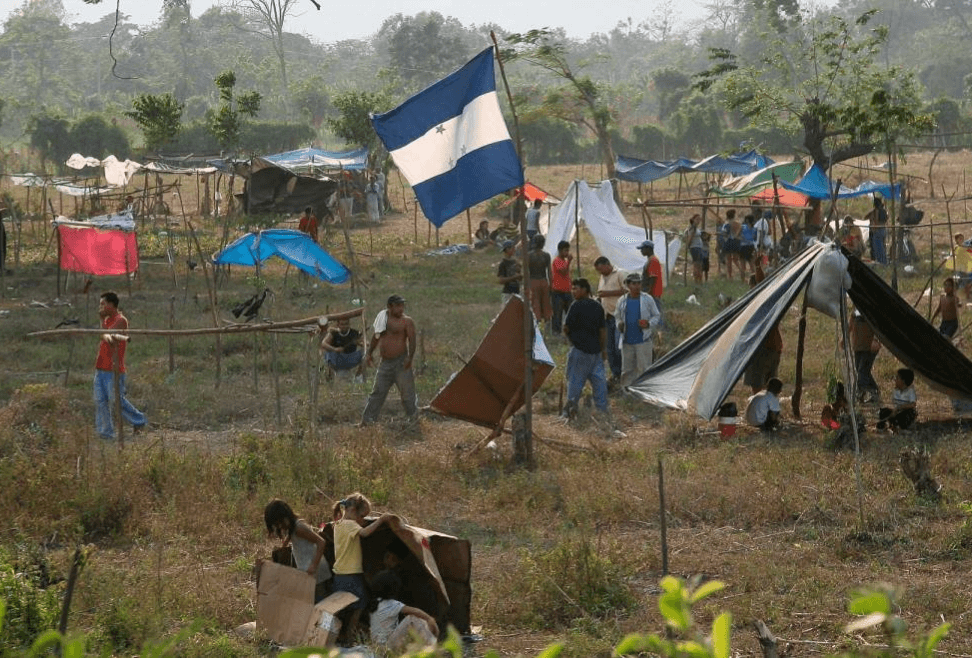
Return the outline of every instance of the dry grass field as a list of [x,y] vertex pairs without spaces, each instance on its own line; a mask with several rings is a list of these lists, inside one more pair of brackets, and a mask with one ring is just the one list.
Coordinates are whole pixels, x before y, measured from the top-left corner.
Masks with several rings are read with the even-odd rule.
[[[378,427],[357,428],[370,383],[322,382],[315,431],[311,430],[307,392],[317,353],[308,334],[239,335],[222,338],[218,387],[212,336],[175,340],[171,349],[166,339],[138,337],[128,349],[129,398],[149,415],[150,429],[118,446],[95,436],[90,378],[98,341],[93,335],[44,341],[25,337],[70,318],[95,327],[99,291],[117,289],[133,328],[165,328],[190,328],[212,326],[212,313],[202,266],[191,270],[181,210],[168,218],[145,220],[138,234],[143,264],[137,279],[100,278],[85,292],[85,278],[71,274],[56,301],[55,267],[43,221],[23,226],[19,267],[4,280],[0,324],[4,357],[0,363],[0,594],[9,602],[0,655],[14,649],[55,618],[74,547],[89,547],[69,619],[69,633],[88,635],[88,650],[99,655],[137,655],[145,644],[198,623],[177,654],[191,656],[259,656],[273,654],[268,642],[235,638],[229,629],[255,618],[252,564],[272,549],[263,527],[262,508],[271,497],[285,498],[309,522],[325,521],[333,501],[357,489],[371,498],[376,512],[395,512],[415,524],[470,539],[473,549],[473,623],[485,638],[471,652],[531,656],[552,642],[566,642],[566,656],[607,656],[626,633],[662,631],[656,599],[662,574],[657,463],[664,465],[670,572],[723,581],[727,586],[695,610],[704,627],[722,610],[733,614],[733,656],[762,656],[752,623],[763,619],[793,656],[823,656],[882,644],[880,634],[845,634],[848,595],[859,586],[886,582],[898,588],[898,612],[916,635],[946,621],[953,625],[940,655],[972,657],[972,449],[968,422],[953,417],[947,400],[919,380],[919,426],[915,431],[862,436],[863,509],[859,507],[853,453],[831,451],[817,420],[829,377],[839,369],[834,320],[810,312],[802,421],[785,410],[784,429],[771,437],[742,428],[732,439],[721,439],[714,424],[614,395],[610,404],[626,439],[606,443],[583,428],[566,427],[556,418],[567,348],[558,339],[549,343],[558,366],[534,401],[536,434],[577,448],[539,442],[534,472],[512,468],[508,439],[495,451],[470,452],[485,430],[461,422],[423,414],[418,432],[403,432],[401,405],[392,391]],[[500,305],[496,252],[427,256],[436,239],[420,216],[417,232],[412,207],[392,174],[389,193],[397,210],[373,231],[357,220],[351,234],[360,288],[311,286],[277,263],[259,273],[234,268],[218,290],[217,314],[228,322],[232,306],[265,286],[273,291],[262,315],[281,321],[364,306],[369,321],[391,293],[402,293],[422,335],[416,362],[420,404],[426,404],[476,347]],[[922,259],[898,280],[904,298],[918,301],[930,276],[937,296],[944,270],[935,271],[953,231],[972,237],[966,180],[968,152],[938,155],[928,184],[930,154],[912,154],[900,168],[925,219],[912,235]],[[675,274],[666,293],[667,330],[660,348],[670,349],[717,312],[717,295],[739,296],[745,284],[718,277],[699,287]],[[900,449],[924,445],[945,495],[938,504],[918,499],[897,465]],[[598,179],[597,166],[531,168],[527,179],[560,197],[572,178]],[[185,183],[182,198],[206,252],[218,248],[222,225],[196,216],[195,184]],[[798,308],[782,321],[784,395],[792,393]],[[684,231],[693,209],[652,209],[656,228]],[[464,216],[447,223],[438,236],[440,244],[467,242]],[[896,361],[884,350],[874,369],[888,399]],[[582,233],[583,270],[593,277],[594,241]],[[329,237],[330,252],[349,264],[343,234]],[[674,198],[677,180],[650,189],[654,199]],[[865,198],[840,207],[840,213],[864,214]],[[861,173],[845,167],[836,172],[855,185]],[[486,215],[485,203],[472,212],[473,227]],[[22,188],[5,188],[21,205],[26,202]],[[621,193],[631,203],[639,191],[626,184]],[[637,208],[625,209],[630,222],[641,225]],[[747,392],[740,382],[732,397],[743,402]],[[702,306],[684,302],[693,293]]]

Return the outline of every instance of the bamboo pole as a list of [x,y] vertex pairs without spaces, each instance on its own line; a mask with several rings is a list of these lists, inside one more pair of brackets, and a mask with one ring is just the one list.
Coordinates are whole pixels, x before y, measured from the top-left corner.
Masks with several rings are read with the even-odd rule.
[[798,340],[794,384],[794,391],[791,400],[791,406],[794,418],[801,419],[800,404],[802,393],[803,369],[803,364],[807,326],[807,321],[808,297],[806,288],[805,287],[798,328]]
[[469,238],[469,244],[472,245],[475,243],[474,236],[472,229],[471,216],[470,210],[468,207],[465,212],[467,221],[467,230]]
[[667,523],[663,468],[662,457],[659,455],[657,459],[658,469],[659,510],[660,516],[660,539],[662,555],[662,576],[667,575],[669,570],[668,555],[667,532]]
[[580,241],[579,218],[579,182],[576,178],[574,181],[575,197],[574,219],[575,229],[575,239],[577,268],[577,275],[579,279],[582,274],[581,264]]
[[[169,372],[171,374],[175,372],[174,343],[174,338],[170,335],[168,342]],[[170,330],[174,329],[174,319],[175,313],[174,309],[175,301],[175,296],[171,296],[169,304],[169,328]]]
[[[219,328],[219,321],[217,307],[217,301],[215,289],[215,280],[210,281],[209,272],[206,261],[191,221],[185,220],[196,248],[200,266],[202,267],[208,290],[214,328]],[[219,332],[216,335],[216,353],[215,357],[216,365],[215,388],[219,389],[221,378],[221,338]]]
[[[140,335],[152,337],[166,337],[171,336],[180,337],[221,334],[235,334],[267,331],[271,332],[279,330],[316,325],[321,327],[326,326],[328,322],[357,317],[363,313],[363,308],[324,316],[317,316],[296,320],[277,322],[266,322],[255,324],[235,324],[226,326],[191,329],[127,329],[122,332],[115,332],[127,335]],[[48,338],[72,335],[85,334],[99,335],[105,333],[103,329],[92,329],[76,327],[31,332],[25,335],[30,338]]]

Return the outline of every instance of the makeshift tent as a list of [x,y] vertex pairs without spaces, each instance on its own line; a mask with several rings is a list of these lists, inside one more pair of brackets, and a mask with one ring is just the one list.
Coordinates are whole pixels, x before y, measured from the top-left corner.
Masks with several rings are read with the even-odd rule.
[[296,230],[284,229],[270,229],[247,234],[230,244],[221,252],[212,258],[215,265],[240,265],[253,267],[273,256],[278,256],[305,272],[328,283],[337,284],[344,283],[350,279],[350,271],[311,239],[308,235]]
[[358,171],[366,169],[369,151],[366,147],[344,151],[329,151],[313,148],[302,149],[254,158],[264,160],[286,169],[296,174],[317,174],[343,170]]
[[105,179],[108,184],[113,187],[121,187],[127,185],[133,174],[143,166],[128,159],[121,161],[113,154],[102,160],[92,157],[85,157],[75,152],[65,163],[69,167],[80,170],[86,167],[104,167]]
[[[763,340],[811,279],[818,263],[837,246],[813,242],[726,309],[655,363],[626,390],[649,403],[692,412],[707,420],[711,419],[745,370]],[[848,258],[851,284],[847,292],[855,306],[869,322],[882,343],[905,365],[927,380],[932,386],[954,398],[972,399],[972,363],[904,300],[858,259],[843,251]]]
[[[833,195],[833,191],[837,188],[837,184],[828,178],[822,168],[815,164],[810,169],[798,183],[781,182],[782,186],[786,189],[798,192],[815,199],[830,199]],[[883,184],[871,181],[865,181],[855,188],[849,188],[841,184],[836,196],[840,198],[849,198],[877,193],[886,198],[890,198],[892,194],[891,184]],[[901,184],[896,184],[893,191],[895,198],[900,198]]]
[[754,200],[759,200],[767,204],[773,204],[778,196],[780,205],[788,207],[804,207],[807,203],[807,197],[799,192],[789,190],[779,186],[775,193],[772,187],[770,186],[757,193],[749,197]]
[[[514,296],[504,306],[485,335],[475,353],[459,372],[454,374],[431,402],[429,407],[437,413],[494,429],[522,406],[525,400],[522,391],[525,369],[525,351],[523,330],[524,314],[522,297]],[[539,328],[535,324],[534,329],[532,393],[538,391],[555,365],[545,345]]]
[[53,222],[57,234],[60,269],[99,276],[123,275],[135,272],[140,267],[134,219],[129,211],[115,215],[106,215],[92,218],[85,222],[73,221],[61,216]]
[[711,188],[710,193],[717,196],[730,197],[749,197],[767,188],[771,188],[774,173],[779,181],[793,182],[803,173],[803,163],[799,161],[787,162],[774,163],[752,173],[726,181],[722,186]]
[[669,161],[652,161],[619,155],[616,159],[616,170],[618,178],[626,181],[646,183],[661,179],[676,173],[713,173],[737,176],[748,174],[772,164],[772,160],[752,150],[745,153],[723,156],[716,154],[699,161],[695,161],[684,157]]
[[[593,189],[584,181],[573,181],[568,189],[561,204],[553,211],[549,229],[546,235],[545,251],[553,258],[557,253],[557,242],[571,239],[578,223],[582,221],[593,236],[600,255],[607,257],[616,267],[631,272],[640,272],[646,261],[636,246],[646,239],[646,229],[628,223],[614,201],[611,181],[604,181]],[[664,231],[654,230],[650,236],[655,244],[655,253],[661,262],[666,278],[673,268],[681,246],[681,240],[676,237],[668,240]]]
[[339,184],[327,174],[350,170],[362,170],[366,167],[368,150],[362,149],[340,152],[332,152],[309,148],[253,158],[250,163],[241,173],[247,179],[245,196],[247,212],[299,212],[308,206],[319,208],[325,206]]
[[[435,617],[441,629],[445,629],[450,623],[462,634],[470,633],[471,581],[471,547],[469,541],[438,532],[404,524],[394,528],[383,526],[361,542],[364,575],[369,579],[384,568],[385,551],[400,552],[402,545],[409,550],[398,570],[408,581],[402,591],[402,601],[420,608]],[[325,557],[332,568],[334,560],[333,523],[327,523],[321,533],[325,539]]]

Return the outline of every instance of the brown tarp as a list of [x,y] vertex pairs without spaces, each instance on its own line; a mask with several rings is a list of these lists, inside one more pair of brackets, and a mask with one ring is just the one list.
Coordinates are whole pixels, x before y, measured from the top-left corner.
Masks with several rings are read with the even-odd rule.
[[[516,398],[508,414],[513,415],[523,404],[522,385],[524,380],[525,358],[523,328],[524,310],[522,297],[514,296],[502,309],[472,357],[460,371],[453,376],[430,403],[430,408],[437,413],[493,429],[498,425],[510,401]],[[535,328],[533,363],[533,393],[537,392],[555,366],[540,336]]]

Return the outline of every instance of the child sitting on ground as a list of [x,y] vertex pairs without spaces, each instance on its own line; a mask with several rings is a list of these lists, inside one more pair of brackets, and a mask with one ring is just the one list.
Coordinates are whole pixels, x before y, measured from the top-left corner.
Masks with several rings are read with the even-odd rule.
[[779,396],[782,391],[783,385],[780,379],[773,377],[767,381],[765,389],[757,393],[750,398],[745,415],[747,423],[764,431],[772,431],[778,429],[780,422],[780,409]]
[[960,306],[957,295],[955,293],[955,280],[951,277],[947,277],[943,283],[943,293],[940,298],[939,304],[929,321],[933,324],[935,320],[940,314],[942,319],[939,329],[940,334],[950,339],[954,337],[958,329],[959,325],[958,317]]
[[881,408],[879,412],[879,421],[876,426],[878,430],[891,429],[907,429],[916,421],[916,403],[917,399],[915,390],[913,386],[914,380],[914,373],[911,369],[903,368],[897,370],[892,399],[895,408]]
[[397,574],[390,570],[384,570],[376,574],[372,582],[373,602],[369,608],[371,612],[370,620],[371,640],[377,646],[398,655],[408,644],[413,633],[424,646],[434,645],[437,641],[439,631],[435,620],[427,613],[419,608],[407,606],[397,599],[401,586],[401,582]]

